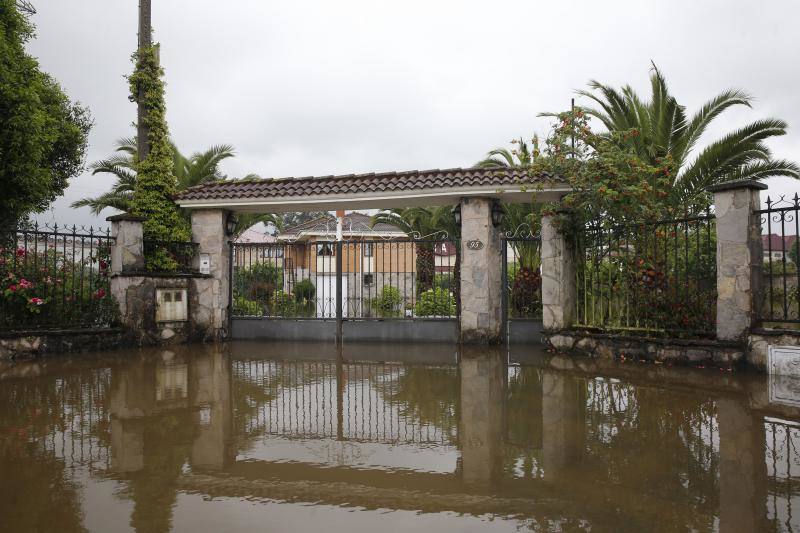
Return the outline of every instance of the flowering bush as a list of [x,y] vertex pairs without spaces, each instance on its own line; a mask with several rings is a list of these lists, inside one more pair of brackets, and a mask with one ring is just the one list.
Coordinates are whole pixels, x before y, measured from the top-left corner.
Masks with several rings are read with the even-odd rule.
[[90,248],[73,252],[74,246],[69,246],[70,253],[64,253],[65,246],[58,247],[47,238],[42,242],[29,243],[28,247],[0,247],[0,328],[22,329],[46,327],[105,326],[116,321],[118,312],[116,304],[110,296],[108,275],[110,270],[110,248],[103,240],[92,242]]

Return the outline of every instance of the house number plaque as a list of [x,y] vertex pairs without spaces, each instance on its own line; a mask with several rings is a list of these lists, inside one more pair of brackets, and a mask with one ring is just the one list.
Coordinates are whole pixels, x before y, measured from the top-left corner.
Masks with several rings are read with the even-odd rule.
[[484,246],[483,242],[479,240],[470,240],[466,242],[466,246],[468,250],[481,250]]

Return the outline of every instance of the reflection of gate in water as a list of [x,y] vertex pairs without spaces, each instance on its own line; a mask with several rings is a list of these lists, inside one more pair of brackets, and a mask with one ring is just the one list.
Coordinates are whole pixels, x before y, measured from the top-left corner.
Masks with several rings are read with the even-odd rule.
[[270,435],[292,438],[334,438],[374,442],[455,444],[457,437],[456,402],[457,387],[452,398],[442,398],[441,391],[432,392],[428,383],[422,383],[426,376],[458,380],[456,367],[425,368],[423,373],[415,373],[414,368],[395,364],[371,363],[299,362],[260,360],[233,360],[234,390],[234,403],[237,407],[236,429],[247,436]]

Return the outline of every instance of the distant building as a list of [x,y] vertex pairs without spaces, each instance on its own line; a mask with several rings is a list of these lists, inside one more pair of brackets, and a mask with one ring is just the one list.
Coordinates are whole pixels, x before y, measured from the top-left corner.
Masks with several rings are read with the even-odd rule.
[[793,262],[790,253],[793,247],[797,246],[797,241],[798,237],[795,235],[789,235],[782,238],[776,234],[762,235],[762,241],[763,257],[765,261],[770,260],[770,256],[773,261],[782,261],[785,255],[787,262]]

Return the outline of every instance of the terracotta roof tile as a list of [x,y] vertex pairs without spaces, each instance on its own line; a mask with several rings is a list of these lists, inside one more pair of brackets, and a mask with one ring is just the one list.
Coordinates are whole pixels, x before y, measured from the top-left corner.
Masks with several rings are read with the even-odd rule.
[[363,192],[378,192],[476,186],[498,186],[531,185],[542,183],[565,183],[562,178],[547,173],[531,176],[526,171],[517,169],[503,169],[453,168],[455,169],[358,174],[332,176],[225,181],[204,184],[189,188],[176,195],[177,201],[198,200],[212,200],[254,198],[271,198],[293,196],[308,196],[328,194],[343,194]]

